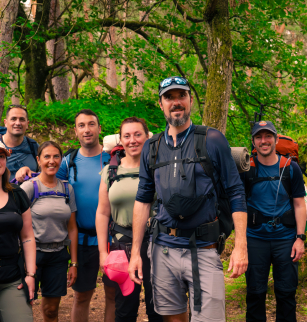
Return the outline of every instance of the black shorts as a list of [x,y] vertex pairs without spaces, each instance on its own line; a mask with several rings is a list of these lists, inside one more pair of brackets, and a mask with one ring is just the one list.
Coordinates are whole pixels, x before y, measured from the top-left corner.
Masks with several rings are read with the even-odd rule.
[[81,292],[85,292],[96,288],[97,277],[99,269],[99,255],[98,246],[90,246],[78,245],[78,262],[79,264],[77,272],[77,278],[76,282],[72,287],[74,291]]
[[68,261],[70,257],[66,247],[60,251],[54,252],[44,252],[37,250],[36,254],[36,258],[37,272],[36,270],[37,277],[35,281],[35,299],[37,299],[37,292],[39,288],[39,282],[43,298],[44,297],[59,297],[67,295],[67,279]]

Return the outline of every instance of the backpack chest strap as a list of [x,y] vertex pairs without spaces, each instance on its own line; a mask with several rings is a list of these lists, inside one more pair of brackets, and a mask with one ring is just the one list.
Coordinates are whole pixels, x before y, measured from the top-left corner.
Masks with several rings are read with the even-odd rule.
[[69,202],[69,189],[68,184],[67,182],[63,182],[65,193],[58,191],[52,191],[44,192],[40,192],[39,189],[37,182],[38,181],[33,181],[34,191],[34,193],[31,201],[33,206],[34,201],[40,198],[40,197],[53,195],[58,196],[65,197],[65,201],[67,205]]

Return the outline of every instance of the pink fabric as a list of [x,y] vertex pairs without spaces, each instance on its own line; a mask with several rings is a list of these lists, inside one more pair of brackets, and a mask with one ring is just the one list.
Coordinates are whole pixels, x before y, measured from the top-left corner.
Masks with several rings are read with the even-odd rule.
[[118,283],[123,295],[125,296],[129,295],[133,292],[134,288],[134,282],[131,281],[129,277],[128,270],[129,263],[126,255],[124,250],[117,250],[111,252],[106,259],[104,265],[104,270],[109,279]]

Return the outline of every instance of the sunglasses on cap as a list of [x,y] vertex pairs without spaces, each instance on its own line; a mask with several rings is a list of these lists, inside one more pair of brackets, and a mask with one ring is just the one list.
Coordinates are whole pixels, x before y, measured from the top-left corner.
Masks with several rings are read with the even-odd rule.
[[172,83],[176,83],[178,85],[189,85],[188,81],[185,78],[177,76],[173,76],[175,77],[171,77],[167,78],[160,82],[159,87],[159,91],[161,88],[165,88],[171,85]]
[[27,110],[27,106],[26,105],[12,104],[8,106],[8,109],[17,108],[21,108],[25,110]]

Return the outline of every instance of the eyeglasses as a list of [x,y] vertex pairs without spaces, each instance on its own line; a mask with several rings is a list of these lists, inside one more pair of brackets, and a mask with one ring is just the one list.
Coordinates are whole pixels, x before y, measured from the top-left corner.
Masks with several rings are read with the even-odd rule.
[[27,110],[27,106],[24,105],[12,104],[8,106],[8,109],[17,108],[21,108],[25,110]]
[[177,76],[173,76],[175,77],[171,77],[167,78],[160,82],[159,87],[159,92],[161,88],[165,88],[169,86],[173,83],[176,83],[178,85],[188,85],[189,87],[189,84],[187,80],[185,78]]

